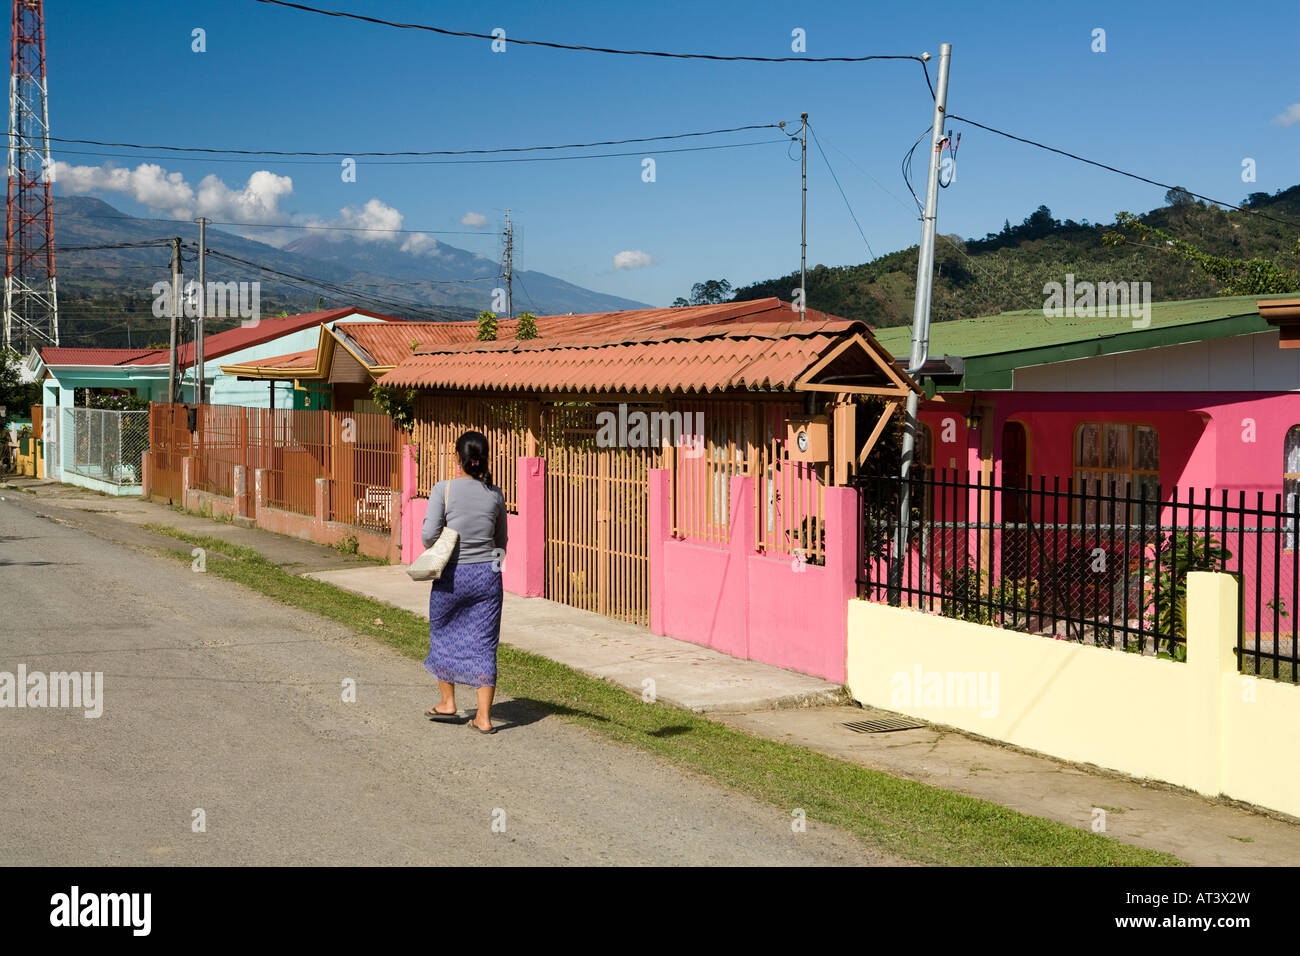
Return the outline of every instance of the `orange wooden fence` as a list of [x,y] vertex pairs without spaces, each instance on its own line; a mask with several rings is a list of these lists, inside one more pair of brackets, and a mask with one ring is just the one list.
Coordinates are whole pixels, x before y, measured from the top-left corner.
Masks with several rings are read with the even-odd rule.
[[246,491],[251,505],[256,470],[266,470],[266,503],[271,507],[309,515],[315,514],[316,480],[323,478],[330,481],[328,518],[385,533],[391,530],[400,497],[401,452],[403,437],[387,415],[374,413],[250,408],[235,406],[202,406],[197,409],[194,433],[188,431],[186,405],[153,404],[150,416],[150,439],[153,456],[153,495],[176,500],[180,499],[183,458],[194,459],[193,487],[227,497],[234,495],[234,468],[242,465],[246,471]]

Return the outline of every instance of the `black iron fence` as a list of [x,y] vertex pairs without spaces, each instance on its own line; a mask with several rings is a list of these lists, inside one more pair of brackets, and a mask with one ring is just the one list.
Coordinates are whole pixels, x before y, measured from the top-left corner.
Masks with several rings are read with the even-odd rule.
[[1186,584],[1189,571],[1210,570],[1233,573],[1241,583],[1237,651],[1241,671],[1297,683],[1297,597],[1300,593],[1300,551],[1297,547],[1297,503],[1261,493],[1146,489],[1089,482],[1085,490],[1068,478],[1040,479],[1013,488],[947,470],[910,477],[908,519],[900,522],[903,483],[897,477],[860,479],[859,593],[861,597],[1042,636],[1181,660],[1186,659]]

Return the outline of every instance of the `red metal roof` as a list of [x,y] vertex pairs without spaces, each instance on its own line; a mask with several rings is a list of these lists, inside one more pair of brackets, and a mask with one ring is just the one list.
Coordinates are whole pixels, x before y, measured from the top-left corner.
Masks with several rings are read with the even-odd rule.
[[[284,317],[264,317],[255,324],[247,327],[242,326],[206,336],[204,340],[204,358],[206,362],[224,355],[270,341],[281,336],[342,318],[349,315],[360,314],[386,322],[403,323],[402,319],[355,308],[336,309]],[[189,342],[179,351],[179,362],[183,367],[193,364],[193,343]]]
[[105,348],[89,348],[49,346],[40,350],[41,359],[47,367],[88,366],[138,366],[167,365],[169,361],[168,350]]
[[410,387],[557,392],[709,392],[748,389],[787,390],[834,347],[859,334],[869,349],[898,368],[875,342],[864,323],[842,319],[812,318],[806,321],[764,321],[623,332],[604,336],[593,334],[521,342],[510,340],[431,347],[427,352],[410,356],[378,381],[382,384]]

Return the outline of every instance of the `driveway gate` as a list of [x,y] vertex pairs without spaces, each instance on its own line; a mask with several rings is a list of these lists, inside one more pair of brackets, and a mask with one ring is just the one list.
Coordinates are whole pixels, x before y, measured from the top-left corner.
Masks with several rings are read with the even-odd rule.
[[543,442],[547,468],[546,507],[546,597],[575,607],[644,626],[648,625],[650,604],[648,471],[658,465],[658,449],[597,446],[597,415],[604,410],[617,415],[617,407],[580,404],[549,406],[543,430]]

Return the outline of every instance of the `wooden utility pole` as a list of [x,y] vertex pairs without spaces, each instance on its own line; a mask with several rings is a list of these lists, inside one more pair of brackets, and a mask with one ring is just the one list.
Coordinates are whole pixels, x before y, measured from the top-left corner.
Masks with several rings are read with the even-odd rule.
[[172,288],[169,345],[170,350],[167,401],[172,404],[178,400],[177,389],[178,347],[178,328],[182,313],[183,289],[183,271],[181,255],[181,237],[172,237]]
[[503,270],[506,283],[506,319],[513,319],[512,291],[513,255],[513,227],[509,215],[509,209],[507,209],[505,217],[504,238]]
[[801,258],[800,281],[800,322],[804,321],[806,309],[806,247],[807,227],[806,204],[807,195],[806,152],[807,121],[808,115],[805,111],[801,116],[801,173],[802,185],[801,208]]
[[205,265],[206,241],[206,217],[200,217],[198,221],[199,225],[199,247],[198,258],[199,280],[199,299],[197,311],[194,353],[195,389],[195,405],[203,405],[205,401],[204,344],[205,331],[204,326],[207,291]]

